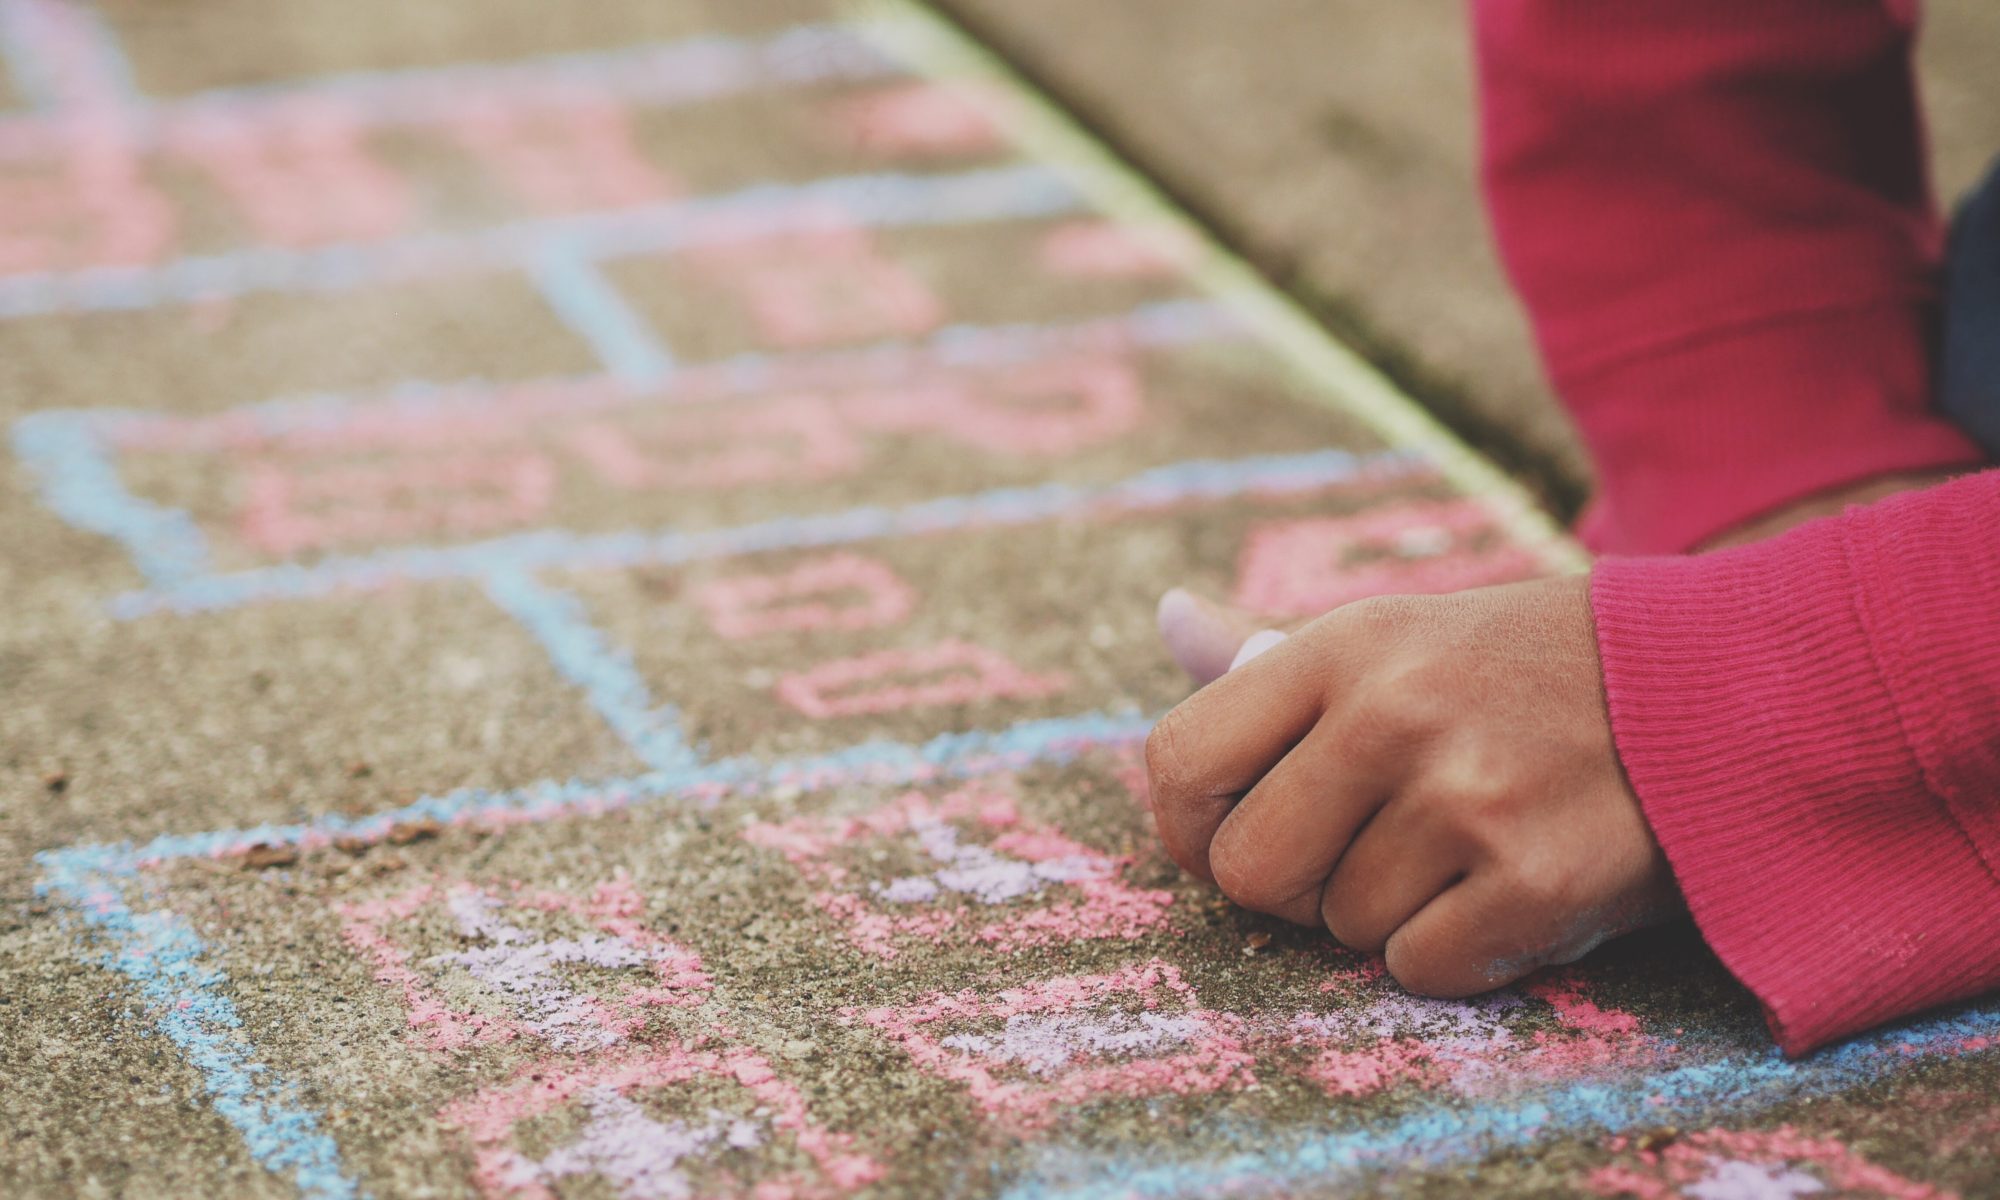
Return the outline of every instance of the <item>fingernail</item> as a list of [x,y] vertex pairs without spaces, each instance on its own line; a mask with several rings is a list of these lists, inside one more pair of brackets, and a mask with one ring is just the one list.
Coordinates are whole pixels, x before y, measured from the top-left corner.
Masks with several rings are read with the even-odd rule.
[[1253,634],[1243,642],[1232,661],[1229,669],[1233,670],[1247,663],[1285,640],[1286,634],[1278,630],[1266,629]]

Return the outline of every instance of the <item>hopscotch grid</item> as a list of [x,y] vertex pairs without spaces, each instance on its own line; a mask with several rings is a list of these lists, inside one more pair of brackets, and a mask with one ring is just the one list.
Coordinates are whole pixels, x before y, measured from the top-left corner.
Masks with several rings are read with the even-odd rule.
[[[745,757],[706,762],[680,742],[673,711],[655,704],[617,651],[600,640],[569,596],[537,584],[525,570],[578,562],[536,559],[533,535],[493,543],[459,565],[542,640],[554,660],[652,769],[631,779],[592,784],[546,782],[506,793],[467,789],[364,819],[329,817],[299,825],[164,836],[142,847],[78,845],[36,856],[46,873],[37,890],[64,897],[109,944],[108,964],[134,981],[156,1012],[155,1022],[202,1073],[216,1109],[238,1128],[255,1160],[290,1177],[303,1195],[348,1198],[360,1192],[320,1114],[300,1103],[298,1086],[265,1070],[195,930],[167,907],[135,912],[124,893],[151,870],[184,858],[221,855],[260,841],[317,849],[338,835],[382,839],[398,820],[429,818],[459,823],[541,821],[675,799],[698,805],[784,781],[809,790],[857,780],[892,784],[1066,760],[1091,748],[1136,744],[1151,724],[1141,713],[1109,713],[1023,722],[996,732],[941,735],[919,746],[874,739],[832,754],[765,762]],[[1373,1170],[1394,1161],[1459,1162],[1504,1146],[1687,1111],[1722,1100],[1752,1108],[1797,1094],[1880,1077],[1898,1063],[1954,1050],[2000,1032],[2000,1010],[1988,1005],[1879,1034],[1794,1064],[1774,1056],[1738,1055],[1617,1085],[1575,1083],[1513,1105],[1475,1108],[1436,1103],[1390,1125],[1324,1133],[1221,1164],[1140,1163],[1100,1155],[1045,1162],[1069,1177],[1021,1185],[1034,1191],[1092,1198],[1112,1194],[1181,1195],[1235,1182],[1272,1183]],[[629,563],[635,537],[655,554],[724,556],[780,546],[961,528],[970,514],[1031,520],[1092,498],[1061,485],[946,498],[896,510],[856,509],[827,521],[789,519],[712,535],[619,535],[591,546],[584,562]],[[1497,476],[1467,467],[1471,457],[1351,360],[1299,352],[1303,337],[1258,285],[1212,263],[1202,275],[1269,333],[1275,320],[1294,354],[1322,378],[1346,378],[1348,394],[1402,449],[1376,459],[1420,461],[1441,451],[1452,474],[1492,502]],[[1161,468],[1125,482],[1127,504],[1159,503],[1163,494],[1227,496],[1268,489],[1225,463]],[[50,422],[26,432],[53,439],[34,452],[84,465],[103,452],[86,424]],[[156,585],[182,586],[205,570],[205,547],[183,538],[180,548],[143,567]],[[346,245],[312,257],[319,286],[340,287],[368,278],[362,249]],[[134,507],[123,525],[79,524],[138,546],[172,534],[169,515]],[[535,230],[577,236],[589,260],[616,255],[617,232],[571,222],[544,222]],[[228,281],[233,263],[225,256],[174,265],[203,298]],[[408,239],[395,244],[432,265],[460,249],[521,236],[502,231],[496,240]],[[0,281],[0,311],[29,298],[61,299],[63,280]],[[1569,552],[1520,508],[1515,529],[1559,563]],[[133,283],[130,274],[84,272],[82,294],[114,298]],[[322,586],[353,585],[384,566],[357,561],[354,575]],[[534,247],[508,246],[502,260],[531,267]],[[1070,211],[1081,203],[1067,188],[1047,213]],[[252,255],[277,279],[290,259]],[[1265,459],[1282,473],[1318,456]],[[921,65],[933,76],[956,74],[935,58]]]

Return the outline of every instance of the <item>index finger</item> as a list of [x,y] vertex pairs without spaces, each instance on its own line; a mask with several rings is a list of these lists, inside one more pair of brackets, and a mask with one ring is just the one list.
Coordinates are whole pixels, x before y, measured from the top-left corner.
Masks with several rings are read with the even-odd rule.
[[1327,653],[1311,626],[1212,682],[1168,713],[1154,728],[1146,742],[1146,759],[1156,824],[1170,856],[1185,869],[1213,883],[1207,850],[1217,828],[1244,793],[1306,736],[1325,710]]

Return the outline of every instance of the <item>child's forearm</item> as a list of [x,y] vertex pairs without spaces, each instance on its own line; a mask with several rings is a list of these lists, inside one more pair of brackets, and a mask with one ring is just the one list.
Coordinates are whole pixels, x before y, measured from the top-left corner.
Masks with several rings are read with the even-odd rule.
[[1759,996],[1782,1045],[1791,1053],[1908,1013],[2000,986],[2000,687],[2000,472],[1989,472],[1809,525],[1775,540],[1713,555],[1602,561],[1595,570],[1592,599],[1612,723],[1621,760],[1704,935],[1728,967]]
[[1532,314],[1551,376],[1587,438],[1602,475],[1599,510],[1586,532],[1599,550],[1644,554],[1687,549],[1752,516],[1810,494],[1875,475],[1978,462],[1972,443],[1930,412],[1927,324],[1941,231],[1928,190],[1910,61],[1909,5],[1789,0],[1660,0],[1602,5],[1563,0],[1476,0],[1488,202],[1505,261]]

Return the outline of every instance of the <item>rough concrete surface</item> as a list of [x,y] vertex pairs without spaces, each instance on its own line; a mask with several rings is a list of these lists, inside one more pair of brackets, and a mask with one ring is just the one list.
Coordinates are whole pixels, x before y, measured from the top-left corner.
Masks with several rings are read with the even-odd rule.
[[[1940,1012],[1795,1063],[1778,1058],[1752,1004],[1684,928],[1635,939],[1472,1004],[1419,1001],[1328,939],[1244,914],[1180,875],[1153,844],[1137,750],[1151,719],[1185,691],[1151,634],[1152,598],[1171,581],[1300,616],[1373,592],[1453,589],[1559,569],[1574,552],[1493,472],[1187,230],[942,28],[910,14],[864,27],[804,0],[675,0],[634,4],[0,0],[0,424],[0,1196],[448,1197],[1466,1195],[1998,1195],[2000,1005]],[[1395,175],[1396,139],[1346,126]]]
[[[1465,0],[1137,0],[1083,5],[1051,0],[947,0],[944,6],[1020,61],[1034,77],[1189,203],[1266,273],[1387,364],[1459,430],[1569,512],[1587,490],[1590,465],[1539,372],[1527,326],[1502,277],[1478,203],[1473,101]],[[1985,0],[1933,0],[1927,5],[1922,67],[1942,197],[1955,198],[1981,176],[2000,147],[2000,10]]]

